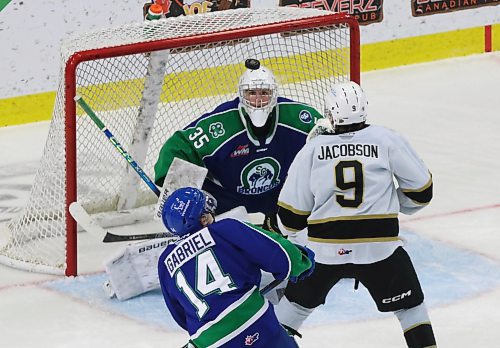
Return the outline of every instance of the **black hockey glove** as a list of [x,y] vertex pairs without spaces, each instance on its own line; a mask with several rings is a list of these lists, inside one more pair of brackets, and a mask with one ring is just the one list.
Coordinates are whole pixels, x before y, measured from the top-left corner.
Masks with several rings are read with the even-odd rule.
[[[285,330],[290,337],[294,338],[294,336],[296,336],[300,338],[302,338],[302,334],[301,334],[296,330],[286,325],[282,324],[281,325]],[[295,339],[294,340],[295,342]]]
[[308,257],[312,263],[311,267],[297,276],[292,276],[288,279],[292,282],[295,283],[300,280],[302,280],[309,276],[313,273],[315,266],[315,253],[310,249],[304,246],[296,244],[294,244],[297,248],[301,250],[302,254]]
[[266,214],[262,226],[263,229],[273,232],[277,233],[283,236],[279,228],[277,218],[277,214],[276,212],[274,213]]

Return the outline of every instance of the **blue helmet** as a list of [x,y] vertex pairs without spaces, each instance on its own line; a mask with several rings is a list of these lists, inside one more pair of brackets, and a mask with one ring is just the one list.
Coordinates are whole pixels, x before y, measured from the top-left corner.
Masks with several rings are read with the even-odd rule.
[[216,206],[216,200],[211,196],[198,189],[190,187],[181,188],[173,192],[167,199],[162,210],[162,219],[165,226],[175,235],[180,236],[198,231],[203,227],[200,222],[201,216],[206,213],[214,214]]

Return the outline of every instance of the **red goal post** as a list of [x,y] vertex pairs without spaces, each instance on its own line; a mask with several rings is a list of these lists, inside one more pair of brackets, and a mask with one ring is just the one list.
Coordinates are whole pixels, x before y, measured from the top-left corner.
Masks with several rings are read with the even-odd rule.
[[217,105],[236,96],[237,81],[244,69],[245,58],[257,58],[274,72],[278,79],[280,96],[309,103],[320,110],[323,95],[333,82],[348,80],[360,82],[360,41],[358,21],[347,15],[318,10],[281,7],[269,9],[240,9],[166,19],[111,28],[73,38],[65,42],[62,49],[63,67],[52,121],[40,168],[36,175],[28,203],[20,215],[8,224],[9,240],[0,249],[0,262],[15,267],[38,272],[77,275],[77,225],[69,213],[68,206],[77,199],[91,213],[113,216],[121,223],[125,223],[119,211],[137,211],[147,217],[156,198],[138,178],[95,126],[76,106],[74,99],[76,94],[82,95],[139,165],[153,178],[153,167],[163,142],[176,130],[181,128],[200,115],[211,110]]

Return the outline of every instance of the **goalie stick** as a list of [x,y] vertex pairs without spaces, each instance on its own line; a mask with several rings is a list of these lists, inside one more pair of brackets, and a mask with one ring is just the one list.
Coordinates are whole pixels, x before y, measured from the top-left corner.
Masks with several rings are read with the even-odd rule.
[[[140,177],[156,195],[159,199],[156,208],[155,217],[161,218],[161,211],[164,203],[169,194],[175,189],[185,186],[193,186],[201,188],[208,169],[197,166],[179,158],[175,158],[171,165],[171,169],[164,180],[164,184],[161,192],[153,182],[132,157],[117,140],[82,97],[77,95],[74,99],[110,141]],[[157,238],[162,238],[162,236],[169,236],[164,233],[158,234],[153,233],[149,234],[131,235],[120,237],[109,232],[105,236],[103,242],[127,241]],[[87,222],[87,226],[94,230],[99,227],[88,217],[89,221],[84,221],[81,223],[73,216],[81,226],[85,228],[83,224]],[[80,216],[84,213],[88,215],[81,205],[78,206],[82,209],[74,208],[72,209],[80,212]]]
[[158,198],[160,195],[160,191],[153,182],[136,162],[132,157],[122,146],[116,139],[114,136],[98,117],[87,103],[83,99],[82,97],[77,95],[74,99],[93,121],[106,136],[110,141],[113,145],[127,161],[130,165],[150,188],[156,195]]
[[274,279],[271,283],[270,283],[260,290],[260,292],[263,296],[264,295],[268,293],[285,280]]
[[107,231],[93,221],[91,217],[79,202],[72,202],[69,207],[69,211],[72,216],[77,222],[82,227],[87,231],[96,235],[104,235],[103,242],[105,243],[129,241],[133,241],[151,239],[172,237],[178,239],[169,232],[165,232],[142,234],[122,235],[118,235]]
[[[100,234],[105,233],[103,240],[103,242],[107,243],[127,241],[131,241],[151,239],[171,237],[175,237],[172,233],[168,232],[151,233],[145,234],[121,235],[115,234],[111,232],[106,231],[99,226],[96,226],[103,231]],[[245,220],[247,213],[245,207],[239,206],[225,213],[216,217],[219,219],[226,217],[230,217],[238,219]],[[73,206],[73,211],[77,211],[77,217],[73,217],[78,221],[83,214],[87,215],[82,220],[92,220],[88,214],[80,204],[76,202],[72,203]],[[70,206],[70,213],[71,211],[71,204]]]
[[122,235],[114,234],[108,231],[107,230],[103,240],[104,243],[118,242],[127,241],[133,241],[151,239],[161,238],[165,238],[169,237],[178,238],[171,233],[167,232],[153,233],[144,234]]
[[79,225],[85,229],[86,231],[96,235],[104,235],[106,232],[102,227],[95,223],[87,212],[81,205],[80,203],[76,202],[72,202],[69,207],[69,211],[71,215]]

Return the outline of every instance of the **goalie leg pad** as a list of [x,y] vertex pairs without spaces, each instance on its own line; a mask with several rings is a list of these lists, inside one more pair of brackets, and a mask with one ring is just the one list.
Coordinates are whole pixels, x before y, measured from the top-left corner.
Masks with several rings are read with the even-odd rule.
[[[171,237],[159,239],[148,240],[134,244],[130,244],[125,248],[120,250],[105,263],[105,269],[109,279],[109,283],[105,287],[107,296],[112,298],[112,292],[121,301],[129,299],[160,287],[157,271],[157,265],[159,257],[168,244],[173,241],[177,240],[177,237]],[[224,214],[217,216],[217,220],[226,217],[236,217],[242,219],[248,219],[245,207],[238,207]]]
[[160,288],[157,270],[158,259],[163,251],[171,241],[175,241],[176,238],[169,238],[155,239],[128,245],[105,262],[105,268],[109,281],[114,292],[119,300],[123,301],[155,289]]

